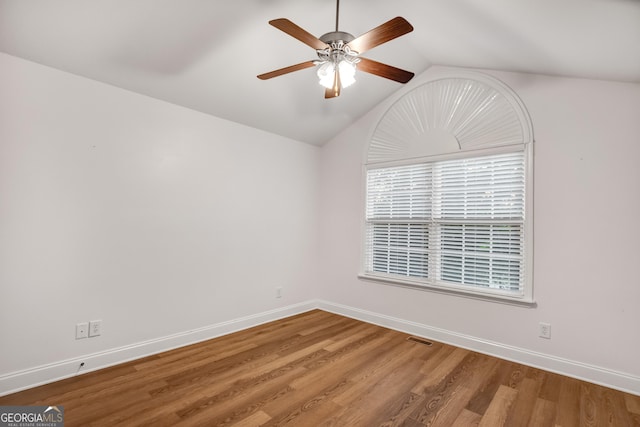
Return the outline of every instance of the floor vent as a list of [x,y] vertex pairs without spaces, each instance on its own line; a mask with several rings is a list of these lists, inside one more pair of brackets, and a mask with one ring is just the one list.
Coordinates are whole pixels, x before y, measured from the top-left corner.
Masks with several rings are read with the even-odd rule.
[[419,337],[411,336],[406,339],[409,341],[411,341],[429,346],[431,346],[433,343],[425,339]]

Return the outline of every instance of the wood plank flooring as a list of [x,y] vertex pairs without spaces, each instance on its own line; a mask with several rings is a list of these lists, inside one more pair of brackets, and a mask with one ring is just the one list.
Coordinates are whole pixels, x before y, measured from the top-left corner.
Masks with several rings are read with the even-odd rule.
[[2,397],[0,405],[62,405],[65,411],[65,426],[298,426],[323,427],[352,426],[447,426],[640,426],[640,397],[436,342],[429,345],[408,340],[408,335],[326,312],[316,310],[208,341]]

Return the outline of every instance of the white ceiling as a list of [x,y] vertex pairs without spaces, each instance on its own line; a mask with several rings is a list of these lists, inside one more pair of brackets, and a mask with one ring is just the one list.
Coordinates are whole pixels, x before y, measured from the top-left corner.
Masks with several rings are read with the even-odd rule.
[[[286,17],[316,36],[335,30],[335,0],[243,0],[227,1],[197,0],[0,0],[0,51],[69,72],[311,144],[321,145],[400,88],[401,84],[360,72],[355,85],[344,90],[340,98],[325,100],[312,68],[264,81],[257,79],[255,75],[316,58],[313,49],[267,24],[270,19]],[[403,16],[416,28],[413,32],[367,52],[363,56],[420,74],[434,64],[634,82],[640,83],[640,0],[341,0],[340,29],[357,36],[394,17]]]

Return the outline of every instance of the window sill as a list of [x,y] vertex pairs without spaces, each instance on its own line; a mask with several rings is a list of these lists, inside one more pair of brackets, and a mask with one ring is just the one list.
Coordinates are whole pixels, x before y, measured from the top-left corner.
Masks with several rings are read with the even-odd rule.
[[406,280],[398,280],[391,278],[360,273],[357,277],[361,280],[375,282],[388,285],[433,292],[467,298],[496,303],[518,306],[528,308],[533,308],[537,307],[537,303],[533,300],[528,299],[524,297],[512,297],[488,293],[478,292],[471,290],[465,290],[434,285],[416,281]]

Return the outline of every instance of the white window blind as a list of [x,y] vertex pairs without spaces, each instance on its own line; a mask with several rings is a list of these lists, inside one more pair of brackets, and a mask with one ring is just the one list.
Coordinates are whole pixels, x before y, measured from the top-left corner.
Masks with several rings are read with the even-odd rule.
[[420,284],[514,296],[524,295],[525,244],[525,158],[524,151],[506,154],[370,169],[367,174],[365,249],[365,275],[384,277]]

